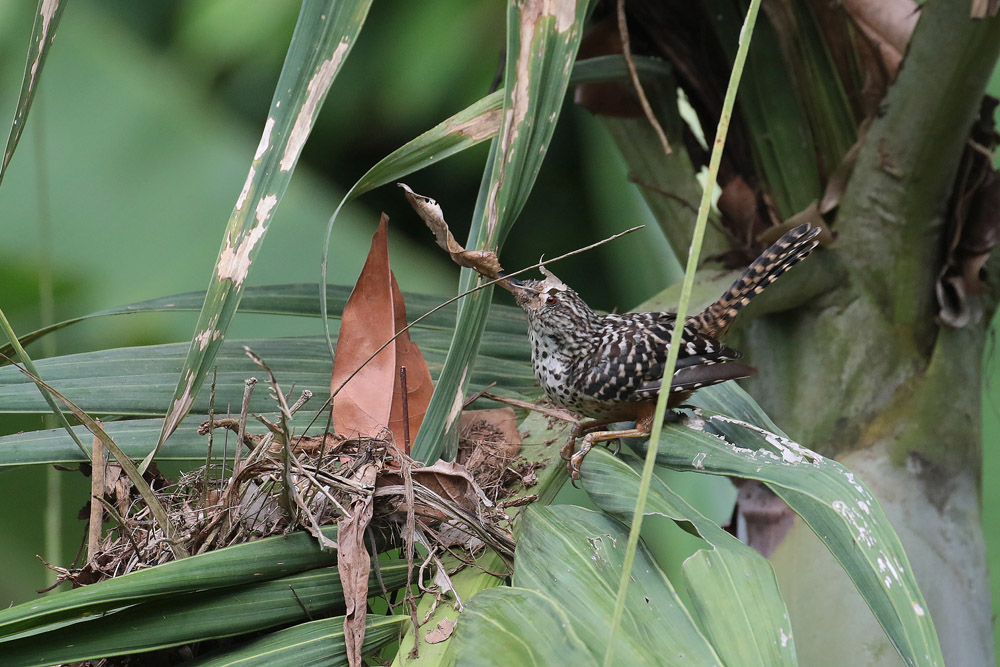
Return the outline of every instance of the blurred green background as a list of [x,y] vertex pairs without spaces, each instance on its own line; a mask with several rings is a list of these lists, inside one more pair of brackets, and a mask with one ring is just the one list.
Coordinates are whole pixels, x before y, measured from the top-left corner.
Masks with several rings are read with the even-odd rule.
[[[18,334],[32,331],[48,318],[61,319],[128,302],[205,288],[233,205],[246,176],[298,11],[298,3],[261,0],[147,0],[76,0],[66,11],[24,136],[0,192],[0,303]],[[381,157],[487,93],[496,75],[504,38],[504,2],[375,2],[360,39],[334,86],[250,276],[250,284],[317,282],[324,227],[344,191]],[[504,248],[503,265],[513,269],[573,249],[634,224],[652,222],[610,140],[588,113],[568,103],[531,199]],[[65,566],[73,560],[85,535],[77,513],[87,500],[89,481],[78,473],[26,468],[0,472],[0,545],[0,604],[25,601],[50,581],[35,553]],[[344,209],[334,231],[329,271],[331,283],[353,284],[381,211],[391,216],[392,265],[403,290],[451,296],[458,272],[444,257],[395,187],[386,186]],[[663,258],[663,238],[652,226],[607,247],[566,260],[556,270],[597,308],[623,310],[645,300],[677,278],[677,267]],[[72,327],[31,348],[35,357],[103,348],[189,340],[197,314],[108,318]],[[485,144],[406,179],[414,190],[438,199],[458,239],[466,235],[486,153]],[[991,347],[984,393],[984,513],[994,581],[1000,584],[1000,355]],[[19,89],[35,3],[0,3],[0,122],[10,123]],[[319,320],[245,316],[235,319],[229,338],[322,334]],[[47,505],[60,508],[63,525],[58,553],[45,554],[43,513]],[[41,420],[0,416],[0,434],[38,428]],[[55,298],[49,314],[38,285],[51,281]],[[1000,90],[1000,75],[994,74],[993,92]]]

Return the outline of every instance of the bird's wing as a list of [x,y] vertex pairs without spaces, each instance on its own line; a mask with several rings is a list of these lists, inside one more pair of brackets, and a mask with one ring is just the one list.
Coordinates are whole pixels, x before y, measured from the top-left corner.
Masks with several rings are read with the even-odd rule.
[[[621,315],[608,315],[602,331],[602,339],[590,361],[587,381],[597,386],[607,387],[605,399],[649,400],[659,393],[675,320],[673,313],[638,313]],[[673,391],[691,390],[729,380],[753,375],[756,371],[747,365],[733,362],[740,357],[740,353],[699,332],[689,325],[685,327],[683,338],[672,383]]]

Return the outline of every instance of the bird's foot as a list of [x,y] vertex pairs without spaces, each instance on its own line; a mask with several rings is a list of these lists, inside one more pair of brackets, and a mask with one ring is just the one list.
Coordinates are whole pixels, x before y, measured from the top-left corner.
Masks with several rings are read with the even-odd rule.
[[593,448],[593,441],[589,434],[583,439],[580,449],[570,456],[568,464],[568,468],[572,483],[576,488],[581,472],[581,465],[586,455]]
[[563,461],[570,461],[575,451],[575,447],[577,436],[573,434],[560,451],[560,456]]

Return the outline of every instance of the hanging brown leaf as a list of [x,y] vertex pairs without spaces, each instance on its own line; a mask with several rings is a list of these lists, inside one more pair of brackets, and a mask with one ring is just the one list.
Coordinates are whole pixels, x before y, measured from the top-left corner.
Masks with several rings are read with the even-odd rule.
[[419,350],[405,331],[392,340],[406,325],[405,303],[390,268],[387,241],[387,217],[383,215],[378,229],[373,237],[369,255],[344,310],[335,355],[330,390],[335,393],[332,412],[334,428],[340,435],[376,437],[388,427],[398,447],[404,449],[404,403],[399,368],[406,366],[407,388],[405,403],[411,441],[415,438],[433,391],[429,370]]
[[443,216],[443,212],[440,206],[434,199],[416,193],[405,184],[399,183],[412,207],[434,234],[437,245],[449,252],[454,262],[463,267],[471,268],[491,280],[500,277],[501,268],[495,252],[467,250],[459,244],[452,234]]

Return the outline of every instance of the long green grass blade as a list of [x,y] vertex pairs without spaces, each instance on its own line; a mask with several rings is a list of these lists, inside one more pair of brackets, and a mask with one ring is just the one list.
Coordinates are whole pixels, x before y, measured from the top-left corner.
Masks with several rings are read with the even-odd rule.
[[[198,591],[203,591],[264,581],[310,569],[335,564],[336,553],[321,550],[315,539],[305,532],[296,532],[285,536],[267,538],[198,555],[149,568],[80,588],[55,594],[0,611],[0,637],[5,637],[61,622],[125,607],[144,601]],[[322,529],[327,538],[336,539],[336,527]]]
[[[537,2],[522,3],[512,1],[508,5],[507,53],[502,121],[499,135],[494,141],[466,247],[473,249],[500,249],[533,186],[559,116],[583,30],[588,4],[585,0],[549,4]],[[457,443],[458,419],[464,388],[477,353],[492,290],[487,288],[466,299],[460,308],[453,342],[423,423],[414,443],[413,456],[419,460],[434,460],[452,451]],[[470,289],[479,278],[470,270],[462,269],[460,291]]]
[[[0,651],[10,665],[50,665],[147,652],[191,643],[241,635],[344,611],[343,589],[336,568],[322,568],[269,581],[208,591],[199,591],[139,604],[125,610],[31,636],[0,643]],[[381,581],[389,592],[406,585],[407,565],[405,561],[380,563]],[[373,569],[369,583],[370,589],[378,589],[379,581]]]
[[153,460],[159,447],[174,430],[191,408],[211,368],[241,297],[250,267],[258,253],[275,210],[287,187],[300,154],[329,89],[358,36],[372,0],[305,0],[275,91],[264,130],[245,183],[232,213],[199,319],[156,446],[143,461],[143,469]]
[[[295,667],[310,666],[339,667],[348,665],[344,637],[344,616],[302,624],[276,632],[244,645],[188,664],[189,667]],[[363,654],[377,651],[397,638],[401,626],[410,620],[408,616],[384,616],[380,617],[369,615],[366,623],[365,638],[362,647]]]
[[[673,331],[663,373],[664,378],[672,377],[676,366],[691,295],[712,199],[712,194],[717,178],[735,100],[761,0],[751,0],[739,39],[738,47],[722,108],[711,155],[706,181],[699,207],[690,248]],[[621,575],[617,597],[610,623],[612,641],[608,642],[603,664],[608,667],[614,664],[615,636],[619,628],[628,592],[633,555],[638,542],[648,490],[651,482],[661,426],[665,415],[669,392],[663,390],[658,399],[654,415],[649,449],[644,466],[628,538],[628,546],[625,556],[625,566]]]
[[[692,507],[658,478],[653,476],[644,514],[665,516],[687,530],[692,530],[708,543],[709,548],[699,550],[685,561],[683,571],[696,620],[726,665],[767,667],[797,664],[789,617],[770,563],[757,552],[728,533]],[[638,487],[641,480],[641,462],[620,460],[601,448],[590,453],[582,476],[582,484],[590,497],[600,509],[625,522],[631,519],[635,508]]]
[[54,41],[55,33],[67,4],[68,0],[39,0],[37,12],[30,38],[26,64],[14,117],[0,168],[0,183],[1,183],[15,151],[26,124],[28,114],[33,103],[44,67]]
[[[89,449],[86,455],[79,450],[63,429],[47,429],[0,436],[0,468],[24,465],[51,464],[69,465],[88,461]],[[133,459],[140,459],[155,441],[162,427],[162,418],[105,422],[103,426],[109,437],[115,441],[126,456]],[[157,460],[186,461],[205,461],[207,438],[199,435],[193,426],[205,420],[208,416],[190,414],[175,434],[162,448]],[[223,446],[213,449],[213,460],[218,460],[225,456],[231,457],[233,446],[227,451]],[[85,426],[74,426],[73,430],[79,438],[91,435]]]
[[[81,453],[90,461],[90,452],[73,430],[68,420],[53,395],[48,391],[43,383],[33,383],[52,413],[77,446]],[[0,330],[10,342],[10,346],[28,372],[35,378],[41,377],[33,361],[20,344],[5,314],[0,309]]]

